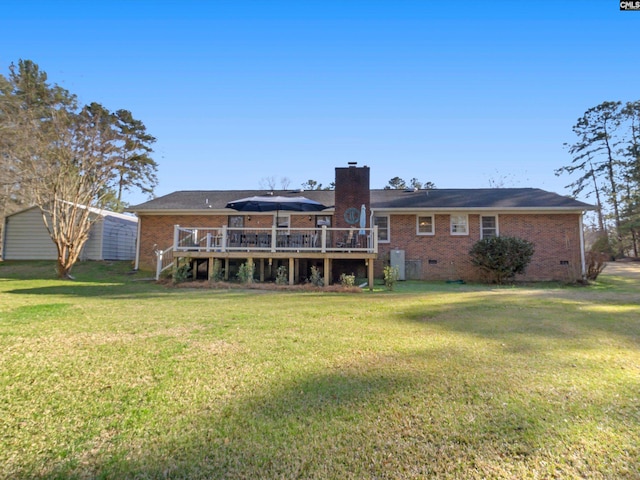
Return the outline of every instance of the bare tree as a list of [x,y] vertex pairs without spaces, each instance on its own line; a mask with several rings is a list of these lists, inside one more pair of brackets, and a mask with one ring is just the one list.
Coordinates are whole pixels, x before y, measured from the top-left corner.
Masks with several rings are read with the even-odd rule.
[[[103,205],[106,197],[113,194],[111,187],[115,182],[125,187],[140,180],[138,173],[129,176],[126,170],[131,163],[131,156],[124,164],[122,158],[127,152],[121,130],[115,128],[115,116],[101,105],[96,103],[79,108],[75,96],[60,87],[48,85],[46,74],[34,63],[27,60],[11,66],[9,79],[0,76],[0,141],[2,166],[16,175],[7,182],[13,189],[17,188],[40,208],[45,226],[57,249],[57,273],[60,278],[69,278],[71,269],[78,259],[87,240],[93,223],[99,218],[99,210]],[[129,118],[124,122],[130,124]]]
[[268,177],[264,177],[260,180],[259,185],[261,189],[273,191],[274,190],[276,190],[277,183],[276,178],[275,176],[270,176]]
[[281,189],[283,190],[287,190],[289,187],[291,183],[291,180],[287,177],[281,177],[280,181]]
[[78,113],[66,110],[52,111],[48,127],[45,132],[34,122],[25,132],[29,139],[24,138],[23,145],[27,146],[31,153],[20,156],[22,175],[29,179],[28,185],[41,212],[45,226],[57,249],[57,273],[60,278],[69,278],[71,269],[78,259],[88,238],[91,226],[99,218],[95,209],[100,207],[105,187],[113,177],[115,161],[112,131],[108,126],[108,111],[86,107]]

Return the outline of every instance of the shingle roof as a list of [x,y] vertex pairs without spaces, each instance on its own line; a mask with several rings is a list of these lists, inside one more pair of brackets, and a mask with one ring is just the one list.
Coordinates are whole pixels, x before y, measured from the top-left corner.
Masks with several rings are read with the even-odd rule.
[[[172,193],[126,209],[132,211],[155,211],[174,210],[178,211],[199,210],[219,210],[224,209],[227,203],[240,199],[253,196],[262,196],[270,193],[263,190],[217,190],[213,191],[177,191]],[[319,202],[328,207],[334,207],[334,191],[299,191],[277,190],[273,192],[273,196],[285,196],[289,197],[302,196]]]
[[[594,206],[555,193],[533,188],[501,188],[497,189],[440,189],[409,191],[397,190],[371,190],[371,208],[375,210],[404,210],[421,209],[430,210],[463,209],[531,210],[535,209],[548,210],[593,210]],[[231,201],[256,195],[266,195],[264,190],[217,190],[213,191],[178,191],[126,209],[135,212],[222,210]],[[335,203],[335,191],[318,190],[306,191],[286,191],[280,190],[272,192],[274,196],[304,196],[332,208]]]
[[385,190],[377,190],[371,197],[371,208],[376,209],[475,209],[575,209],[580,210],[593,209],[591,205],[551,192],[534,188],[495,188],[493,189],[436,189],[411,191]]

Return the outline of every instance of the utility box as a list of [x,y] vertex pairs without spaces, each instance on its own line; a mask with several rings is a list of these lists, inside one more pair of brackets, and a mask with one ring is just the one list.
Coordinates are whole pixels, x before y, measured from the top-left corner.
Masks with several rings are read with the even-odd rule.
[[395,267],[398,272],[398,279],[403,281],[406,279],[405,274],[405,250],[393,249],[390,253],[390,263],[391,267]]

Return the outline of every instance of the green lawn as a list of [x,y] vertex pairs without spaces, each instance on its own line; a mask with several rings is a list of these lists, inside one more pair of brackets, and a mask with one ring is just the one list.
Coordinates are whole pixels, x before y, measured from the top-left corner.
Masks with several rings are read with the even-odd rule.
[[640,478],[640,284],[604,273],[592,287],[549,285],[507,287],[401,282],[393,293],[382,288],[357,294],[224,289],[167,288],[128,274],[129,264],[88,263],[75,267],[76,282],[55,280],[52,262],[0,263],[0,478],[172,478],[198,479],[221,478],[383,478]]

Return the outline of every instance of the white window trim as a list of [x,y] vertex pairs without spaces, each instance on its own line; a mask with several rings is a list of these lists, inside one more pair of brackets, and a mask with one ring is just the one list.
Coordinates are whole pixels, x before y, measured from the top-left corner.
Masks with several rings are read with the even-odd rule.
[[[291,225],[291,214],[278,212],[277,214],[273,214],[276,216],[276,227],[279,228],[285,228],[289,229]],[[286,227],[280,227],[278,220],[278,218],[282,219],[286,218],[287,223]]]
[[485,217],[493,217],[495,218],[496,228],[496,237],[499,236],[499,216],[498,214],[490,215],[484,215],[480,214],[479,218],[480,238],[483,239],[484,238],[483,231],[482,218]]
[[[455,213],[457,214],[450,214],[450,235],[455,236],[468,236],[469,234],[469,218],[468,214],[461,214]],[[466,221],[466,232],[454,232],[453,229],[453,217],[465,217]]]
[[[420,214],[416,215],[416,235],[423,236],[434,236],[435,234],[435,215],[431,214]],[[419,219],[422,217],[430,217],[431,219],[432,232],[421,232],[419,228],[420,224]]]
[[387,221],[387,239],[385,240],[380,239],[379,234],[378,235],[378,243],[389,243],[391,242],[390,221],[390,215],[382,214],[375,214],[374,217],[374,221],[375,223],[375,218],[380,217],[386,217]]

